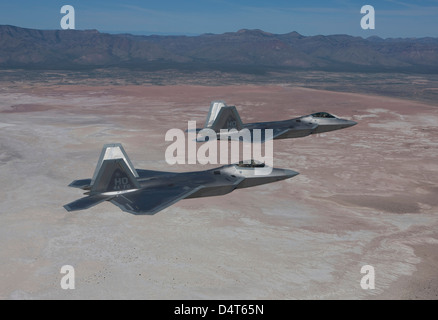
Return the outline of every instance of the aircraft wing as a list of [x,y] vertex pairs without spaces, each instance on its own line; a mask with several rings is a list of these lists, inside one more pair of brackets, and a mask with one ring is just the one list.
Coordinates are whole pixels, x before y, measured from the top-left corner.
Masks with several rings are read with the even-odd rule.
[[139,176],[139,178],[143,179],[144,178],[150,178],[168,176],[173,176],[178,174],[178,173],[162,171],[148,170],[140,169],[136,169],[137,172]]
[[289,128],[285,129],[283,128],[281,129],[274,129],[273,132],[273,139],[277,138],[290,131],[290,129]]
[[116,196],[109,201],[118,206],[123,211],[138,215],[153,215],[162,210],[187,197],[202,188],[203,186],[192,187],[188,186],[165,186],[161,187],[147,188],[122,194]]
[[[238,132],[232,133],[228,135],[230,140],[249,142],[258,142],[264,143],[267,139],[268,140],[265,134],[265,130],[260,130],[260,133],[257,137],[253,130],[248,130],[248,135],[247,133],[246,135],[244,130],[240,131],[242,132]],[[290,131],[290,129],[288,128],[284,128],[276,129],[278,128],[274,129],[270,129],[272,130],[272,139],[275,139],[280,136]],[[257,141],[253,140],[257,138]]]
[[314,125],[308,126],[303,128],[298,126],[284,129],[274,129],[273,132],[273,139],[295,138],[304,137],[309,135],[313,133],[314,129],[315,129],[319,126],[316,124],[312,124]]

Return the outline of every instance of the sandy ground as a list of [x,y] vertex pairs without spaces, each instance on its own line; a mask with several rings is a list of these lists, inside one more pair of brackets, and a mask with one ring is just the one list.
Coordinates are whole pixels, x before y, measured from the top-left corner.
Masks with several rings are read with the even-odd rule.
[[[279,86],[228,86],[214,87],[192,86],[107,86],[103,87],[69,86],[39,87],[35,86],[9,87],[3,84],[0,89],[0,298],[5,299],[376,299],[438,299],[438,161],[438,106],[398,99]],[[188,165],[168,166],[163,155],[170,144],[163,139],[169,128],[186,129],[188,119],[204,124],[210,101],[223,98],[230,105],[236,105],[244,122],[251,122],[287,119],[317,111],[326,111],[359,122],[355,127],[316,136],[274,142],[274,166],[292,169],[301,173],[295,178],[273,184],[236,191],[226,196],[184,200],[153,216],[134,216],[123,212],[109,202],[84,211],[69,213],[61,206],[82,196],[80,190],[66,187],[72,180],[91,177],[103,143],[121,142],[136,168],[171,171],[203,170],[214,166]],[[75,269],[75,290],[63,290],[60,285],[62,265],[72,265]],[[362,290],[360,268],[368,264],[375,268],[375,290]]]

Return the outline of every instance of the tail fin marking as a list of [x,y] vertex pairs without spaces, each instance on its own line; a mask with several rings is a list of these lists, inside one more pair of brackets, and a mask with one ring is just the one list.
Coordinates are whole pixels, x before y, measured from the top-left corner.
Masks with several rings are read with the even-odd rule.
[[116,191],[123,191],[141,188],[136,178],[133,174],[128,165],[125,159],[118,159],[104,160],[98,172],[95,180],[92,186],[91,190],[91,194]]
[[91,186],[95,183],[98,174],[104,161],[114,159],[123,159],[127,166],[129,170],[135,178],[138,178],[139,176],[127,155],[123,147],[120,143],[115,143],[111,144],[106,144],[104,145],[99,158],[93,177],[91,181]]
[[211,104],[209,113],[206,122],[205,127],[213,130],[218,132],[222,129],[228,129],[226,130],[235,129],[239,130],[243,129],[243,124],[235,106],[228,106],[222,101],[213,101]]

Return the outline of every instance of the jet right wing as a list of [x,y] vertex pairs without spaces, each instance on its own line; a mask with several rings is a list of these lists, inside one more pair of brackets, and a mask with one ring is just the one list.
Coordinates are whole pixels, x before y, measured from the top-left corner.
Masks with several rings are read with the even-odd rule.
[[118,206],[123,211],[137,215],[153,215],[162,210],[185,198],[203,188],[203,186],[192,187],[186,186],[161,186],[163,187],[146,188],[131,192],[120,194],[111,199],[110,202]]
[[[263,143],[267,140],[275,139],[289,132],[290,130],[289,128],[283,129],[285,128],[276,129],[278,128],[274,129],[269,129],[272,130],[272,138],[268,139],[266,136],[266,132],[264,129],[260,129],[260,133],[257,137],[254,132],[254,129],[244,129],[240,131],[236,131],[229,134],[223,135],[226,137],[230,140],[247,142],[252,143],[256,142],[259,143]],[[255,138],[257,138],[257,141],[255,141]]]

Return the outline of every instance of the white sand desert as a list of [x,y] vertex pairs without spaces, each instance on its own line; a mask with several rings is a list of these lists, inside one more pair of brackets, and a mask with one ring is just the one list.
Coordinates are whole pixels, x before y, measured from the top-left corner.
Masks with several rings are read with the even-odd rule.
[[[81,86],[9,86],[3,83],[0,94],[0,299],[356,299],[438,299],[438,109],[436,105],[385,97],[333,92],[283,86]],[[287,119],[317,111],[325,111],[359,122],[355,127],[317,136],[274,141],[274,166],[301,172],[296,178],[258,187],[234,191],[226,196],[184,200],[152,216],[135,216],[124,212],[110,203],[104,203],[87,210],[69,213],[61,206],[82,196],[80,190],[66,187],[72,180],[91,177],[103,144],[120,141],[137,168],[170,171],[203,170],[214,166],[188,165],[168,166],[164,158],[165,150],[171,144],[163,139],[169,128],[186,129],[188,119],[204,124],[210,101],[223,98],[229,105],[236,105],[244,123]],[[60,285],[62,265],[75,267],[75,290],[63,290]],[[361,269],[365,264],[375,267],[375,290],[361,289]]]

